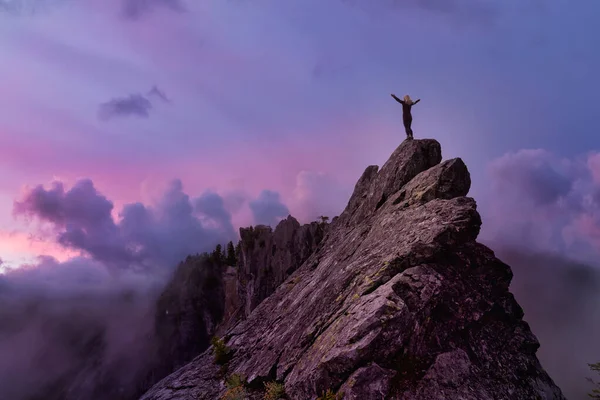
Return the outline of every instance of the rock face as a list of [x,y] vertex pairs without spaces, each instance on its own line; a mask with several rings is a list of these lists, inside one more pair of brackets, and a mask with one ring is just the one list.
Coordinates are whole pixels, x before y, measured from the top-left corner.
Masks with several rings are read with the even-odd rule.
[[297,220],[290,216],[278,224],[274,232],[270,227],[260,226],[240,229],[241,239],[238,265],[234,267],[200,256],[190,256],[178,266],[173,277],[158,299],[155,323],[155,331],[158,345],[156,366],[152,368],[147,381],[163,377],[191,360],[207,348],[212,335],[221,333],[240,320],[244,319],[314,252],[321,241],[327,225],[314,223],[301,226]]
[[208,347],[210,339],[223,317],[225,300],[222,266],[206,259],[201,256],[190,256],[178,266],[173,277],[159,298],[156,307],[155,329],[158,346],[158,359],[157,366],[153,368],[152,375],[161,377],[182,366]]
[[229,279],[226,294],[227,310],[225,319],[244,319],[283,282],[315,251],[322,240],[327,225],[314,222],[310,224],[302,225],[293,217],[289,216],[277,225],[274,231],[270,227],[262,225],[240,229],[241,244],[241,251],[236,280]]
[[239,269],[231,266],[227,266],[223,274],[224,294],[224,313],[222,326],[229,325],[240,319],[243,312],[241,305],[242,304],[239,293],[240,289],[240,283],[238,279]]
[[[321,244],[291,276],[253,310],[251,300],[248,317],[228,330],[223,338],[233,354],[227,365],[227,374],[237,373],[247,377],[249,398],[261,398],[262,381],[273,380],[283,381],[288,398],[294,400],[313,400],[329,389],[342,394],[343,399],[428,399],[496,400],[565,399],[561,392],[541,366],[536,356],[539,343],[522,317],[524,313],[508,289],[512,276],[511,268],[496,258],[491,250],[476,242],[481,223],[474,199],[466,197],[470,186],[469,173],[460,158],[441,163],[441,146],[434,140],[404,141],[380,170],[375,166],[368,167],[358,182],[345,211],[331,223]],[[214,362],[214,351],[212,347],[184,367],[162,380],[143,396],[143,400],[190,399],[217,400],[227,390],[223,380],[223,368]],[[257,279],[261,259],[256,255],[255,264],[249,263],[247,271]],[[271,259],[271,268],[283,261]]]

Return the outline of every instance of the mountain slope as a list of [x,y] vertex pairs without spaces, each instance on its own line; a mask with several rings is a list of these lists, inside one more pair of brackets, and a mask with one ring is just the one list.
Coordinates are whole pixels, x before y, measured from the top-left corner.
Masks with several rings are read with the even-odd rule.
[[512,276],[510,267],[498,260],[488,248],[476,242],[481,223],[474,199],[466,197],[470,186],[469,172],[460,158],[441,162],[441,148],[436,140],[404,141],[380,170],[375,166],[368,167],[358,182],[345,211],[333,221],[316,250],[275,292],[257,306],[248,317],[226,332],[224,340],[233,353],[225,369],[216,363],[212,347],[185,366],[161,381],[143,396],[143,400],[174,399],[218,399],[227,389],[224,383],[224,375],[236,373],[247,377],[250,398],[261,398],[262,382],[270,380],[284,381],[287,396],[294,400],[314,399],[328,389],[342,393],[344,399],[564,399],[560,390],[542,368],[535,354],[540,344],[522,319],[523,312],[508,289]]

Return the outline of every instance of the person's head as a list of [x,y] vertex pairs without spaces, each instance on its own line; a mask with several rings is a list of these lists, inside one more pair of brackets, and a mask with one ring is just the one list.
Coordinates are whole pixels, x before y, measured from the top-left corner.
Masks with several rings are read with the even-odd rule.
[[403,101],[409,104],[412,104],[413,102],[409,95],[407,95],[409,94],[405,95],[403,100],[405,100]]

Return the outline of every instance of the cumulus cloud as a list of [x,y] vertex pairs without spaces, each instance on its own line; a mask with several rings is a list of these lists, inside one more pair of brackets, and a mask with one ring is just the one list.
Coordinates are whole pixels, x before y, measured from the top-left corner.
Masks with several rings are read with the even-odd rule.
[[262,224],[274,227],[282,219],[289,215],[289,211],[286,205],[282,203],[279,193],[268,190],[263,190],[256,199],[249,202],[249,205],[253,215],[256,224]]
[[152,109],[152,104],[148,98],[140,94],[132,94],[125,97],[118,97],[101,104],[99,107],[98,115],[101,120],[108,120],[117,117],[126,117],[133,116],[143,118],[148,118],[150,114],[150,110]]
[[242,207],[249,199],[247,195],[242,191],[237,190],[224,194],[223,198],[225,203],[225,207],[233,213],[239,211]]
[[530,250],[541,251],[557,251],[570,257],[595,264],[600,250],[600,184],[597,178],[599,169],[597,164],[598,154],[594,153],[572,159],[561,158],[547,151],[539,150],[522,150],[507,154],[491,162],[488,171],[490,179],[489,193],[481,208],[484,219],[483,237],[517,247],[527,246]]
[[223,199],[216,193],[208,192],[193,200],[184,191],[180,180],[173,181],[156,206],[148,206],[138,203],[124,205],[117,222],[113,218],[113,203],[98,191],[91,180],[80,180],[68,191],[61,182],[56,182],[48,189],[40,185],[29,190],[21,200],[14,202],[15,215],[24,215],[51,224],[58,243],[67,248],[80,251],[94,259],[114,268],[171,266],[189,254],[205,251],[235,237],[230,214],[224,207]]
[[[567,161],[561,160],[544,150],[538,149],[536,150],[520,150],[519,152],[507,154],[494,161],[490,164],[490,170],[497,192],[505,192],[509,195],[517,195],[519,200],[532,203],[536,206],[546,206],[557,202],[561,197],[565,197],[571,190],[573,183],[571,173],[571,164]],[[525,193],[526,197],[520,197]]]
[[126,18],[135,20],[140,18],[147,14],[153,12],[157,9],[163,9],[176,12],[181,12],[185,11],[183,0],[122,0],[122,8],[123,14]]
[[352,187],[344,185],[326,173],[313,171],[300,171],[296,177],[296,184],[292,194],[292,199],[290,203],[295,217],[302,221],[307,222],[316,220],[319,216],[324,215],[331,218],[340,214],[352,192]]
[[230,237],[234,237],[235,235],[232,222],[231,209],[227,207],[224,198],[213,192],[205,192],[202,196],[195,200],[195,211],[205,217],[208,223],[214,222],[216,227],[221,227],[224,236]]

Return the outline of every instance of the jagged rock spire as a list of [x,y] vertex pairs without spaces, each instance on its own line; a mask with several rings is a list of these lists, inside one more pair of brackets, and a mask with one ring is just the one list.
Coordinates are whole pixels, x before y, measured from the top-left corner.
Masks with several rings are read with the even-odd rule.
[[441,162],[441,146],[436,140],[425,139],[423,140],[406,140],[396,149],[380,170],[375,166],[369,166],[357,183],[348,205],[340,217],[340,220],[346,223],[360,223],[365,218],[373,214],[391,195],[399,190],[419,173],[432,167]]

